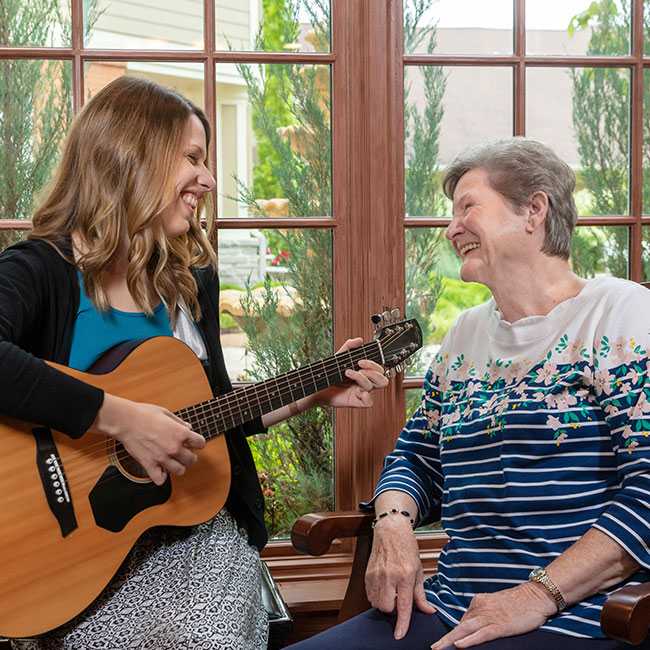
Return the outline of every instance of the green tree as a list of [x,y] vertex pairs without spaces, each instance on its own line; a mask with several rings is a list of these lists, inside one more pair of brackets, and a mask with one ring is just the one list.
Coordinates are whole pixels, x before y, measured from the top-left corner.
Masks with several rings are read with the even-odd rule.
[[[263,199],[278,197],[285,200],[288,217],[331,215],[331,154],[329,68],[290,64],[253,66],[241,64],[238,69],[247,86],[260,163],[255,167],[253,188],[239,182],[239,200],[253,213],[265,214]],[[283,267],[286,272],[280,284],[294,288],[298,297],[288,318],[277,310],[278,295],[267,278],[263,304],[257,303],[249,292],[244,304],[244,328],[249,340],[249,349],[255,361],[250,371],[251,378],[257,380],[279,374],[333,353],[331,287],[332,244],[330,231],[318,229],[289,229],[264,233],[287,254]],[[311,411],[275,427],[271,433],[251,442],[267,499],[267,523],[271,536],[287,531],[295,518],[309,507],[326,510],[332,508],[332,427],[330,409]],[[298,15],[301,3],[296,0],[268,2],[264,4],[265,15],[264,30],[258,37],[257,49],[277,49],[279,44],[296,42],[299,30]],[[318,18],[328,14],[325,0],[313,0],[305,6],[312,16],[313,43],[329,43],[329,23]]]
[[[410,83],[405,83],[405,139],[407,150],[407,158],[405,168],[405,208],[407,216],[431,216],[443,213],[443,203],[439,182],[440,175],[437,163],[439,151],[440,122],[443,116],[443,98],[446,82],[442,68],[438,66],[424,66],[417,69],[421,75],[424,100],[422,106],[410,98],[412,92]],[[421,324],[426,342],[430,342],[435,328],[435,308],[442,289],[441,277],[438,271],[439,251],[444,234],[442,230],[433,228],[415,229],[406,229],[405,245],[406,269],[406,316],[417,318]],[[406,52],[411,52],[423,46],[429,54],[435,50],[436,42],[435,25],[421,26],[425,15],[438,0],[406,0],[404,8],[404,46]],[[423,370],[427,360],[416,354],[410,364],[411,372]]]
[[[631,82],[628,69],[587,67],[572,70],[573,92],[573,121],[581,166],[579,178],[589,193],[587,209],[595,215],[626,214],[629,210],[629,123]],[[569,33],[588,28],[592,31],[586,53],[592,55],[620,55],[629,52],[630,34],[630,0],[598,0],[591,3],[587,9],[573,18],[569,27]],[[600,272],[607,272],[620,277],[628,277],[628,232],[626,228],[576,228],[572,256],[573,266],[577,273],[588,277]],[[648,127],[650,91],[644,83],[644,128],[649,136]],[[650,157],[650,140],[644,138],[643,156],[646,170]],[[646,197],[650,189],[650,179],[644,171],[643,192]],[[648,40],[648,18],[646,12],[646,51]]]
[[[239,200],[252,212],[265,215],[265,199],[276,197],[285,198],[288,217],[332,215],[331,180],[331,149],[329,71],[325,66],[305,66],[290,64],[258,66],[240,65],[238,69],[247,86],[257,144],[258,157],[252,189],[239,181]],[[249,294],[244,307],[244,325],[254,362],[250,375],[256,381],[333,354],[331,284],[332,238],[328,229],[288,229],[273,232],[287,255],[281,285],[295,289],[298,297],[288,318],[279,314],[277,288],[267,279],[262,305]],[[309,412],[273,428],[273,432],[252,442],[267,502],[267,524],[272,536],[285,532],[297,516],[308,509],[327,510],[334,506],[332,484],[332,416],[328,408]],[[434,214],[437,146],[444,79],[440,68],[424,70],[426,105],[422,113],[407,102],[406,137],[413,146],[407,169],[407,214]],[[435,270],[439,232],[429,230],[422,233],[410,230],[407,240],[407,313],[430,317],[441,285]],[[328,1],[316,0],[301,3],[297,0],[265,1],[265,23],[257,49],[270,49],[270,44],[287,43],[298,31],[298,12],[301,7],[309,13],[313,30],[310,40],[316,49],[326,49],[329,42]],[[419,28],[425,10],[434,3],[430,0],[407,1],[406,37],[409,43],[426,42],[431,52],[435,46],[434,28]],[[266,10],[271,18],[281,16],[283,20],[266,23]]]
[[[34,194],[46,184],[59,157],[60,146],[72,119],[72,70],[69,62],[59,61],[1,59],[0,65],[0,166],[3,171],[0,177],[0,216],[5,219],[28,219],[31,215]],[[70,19],[61,11],[62,3],[58,0],[3,0],[0,4],[0,46],[36,46],[52,44],[55,35],[60,34],[64,43],[70,41]],[[20,236],[7,231],[0,231],[0,248],[4,248]],[[92,3],[89,8],[91,23],[95,8]]]

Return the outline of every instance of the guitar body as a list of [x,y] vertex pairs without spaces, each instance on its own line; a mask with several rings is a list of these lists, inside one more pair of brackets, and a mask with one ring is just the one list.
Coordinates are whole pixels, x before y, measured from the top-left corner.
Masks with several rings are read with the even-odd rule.
[[[220,436],[210,440],[204,449],[198,452],[199,461],[182,476],[171,476],[162,488],[134,475],[117,461],[114,444],[104,436],[88,433],[76,440],[52,430],[52,437],[65,474],[77,526],[65,536],[46,499],[43,481],[37,467],[34,425],[0,416],[0,456],[3,460],[5,481],[0,496],[0,636],[19,637],[41,634],[70,620],[94,600],[110,580],[133,545],[144,531],[156,525],[189,526],[208,520],[218,512],[226,501],[230,484],[230,465],[225,438]],[[212,398],[212,392],[200,361],[188,347],[173,338],[159,337],[146,341],[133,350],[118,367],[104,375],[87,374],[61,366],[56,367],[106,391],[136,401],[158,404],[174,412]]]

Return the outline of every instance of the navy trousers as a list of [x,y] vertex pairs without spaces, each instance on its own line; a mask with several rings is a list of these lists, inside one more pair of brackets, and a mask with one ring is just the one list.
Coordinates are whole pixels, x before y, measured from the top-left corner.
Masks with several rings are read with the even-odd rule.
[[[407,635],[398,641],[392,637],[396,620],[395,615],[386,615],[375,609],[371,609],[354,618],[301,642],[288,646],[294,650],[428,650],[432,644],[453,629],[445,623],[435,614],[425,614],[414,609]],[[472,647],[478,650],[622,650],[627,649],[650,650],[650,637],[640,646],[632,646],[608,639],[587,639],[568,636],[538,630],[527,634],[495,640]]]

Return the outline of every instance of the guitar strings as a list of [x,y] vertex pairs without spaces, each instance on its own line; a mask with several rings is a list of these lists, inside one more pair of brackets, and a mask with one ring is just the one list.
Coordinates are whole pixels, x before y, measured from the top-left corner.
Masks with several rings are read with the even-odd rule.
[[[343,378],[346,369],[345,364],[342,373],[339,362],[348,357],[348,362],[355,362],[362,358],[370,358],[370,356],[363,354],[367,348],[375,347],[377,340],[363,346],[335,355],[324,361],[315,363],[300,369],[291,371],[275,378],[276,386],[282,393],[285,397],[293,392],[289,389],[288,394],[286,391],[293,376],[294,375],[308,369],[321,366],[326,369],[332,368],[335,364],[339,373]],[[192,415],[189,411],[196,411],[204,404],[208,405],[213,404],[211,408],[203,408],[203,413],[213,417],[216,412],[227,412],[232,420],[233,418],[232,413],[237,410],[234,408],[224,409],[219,407],[218,401],[232,401],[233,395],[238,406],[241,406],[242,401],[246,402],[246,396],[242,393],[248,393],[250,402],[251,395],[256,397],[258,402],[260,401],[259,396],[260,389],[263,389],[267,383],[274,380],[266,380],[257,383],[250,387],[231,392],[212,400],[207,400],[206,402],[179,410],[176,414],[181,414],[185,411],[190,417],[187,419],[192,420]],[[65,467],[72,468],[76,467],[75,456],[81,456],[83,461],[87,461],[89,456],[99,452],[102,456],[106,454],[107,440],[103,440],[99,442],[69,454],[64,458],[65,462]],[[120,444],[121,450],[112,454],[113,458],[119,462],[131,456]],[[208,439],[224,432],[223,430],[215,432],[211,431],[211,426],[204,436]],[[224,430],[233,427],[225,425],[225,416],[222,414],[223,426]],[[206,418],[204,417],[202,425],[219,424],[218,422],[205,422]],[[394,334],[385,337],[388,344],[392,338],[396,338]],[[196,427],[194,430],[200,434],[201,424],[197,431]],[[377,355],[376,360],[381,362],[381,357]],[[323,388],[332,385],[328,383]],[[247,421],[247,417],[242,421]]]
[[[370,355],[362,354],[369,348],[375,347],[378,341],[373,341],[368,344],[342,353],[337,354],[323,362],[317,362],[308,366],[290,372],[275,378],[277,388],[283,390],[282,383],[289,387],[289,383],[293,376],[308,369],[321,366],[324,368],[332,368],[335,364],[339,373],[342,378],[346,369],[345,364],[342,372],[339,362],[344,360],[347,356],[349,363],[357,361],[362,358],[370,358]],[[213,404],[208,415],[214,416],[215,412],[224,411],[225,409],[219,409],[218,401],[223,397],[223,401],[232,401],[232,397],[235,396],[235,400],[240,408],[242,401],[246,402],[244,393],[249,394],[249,402],[251,393],[260,401],[258,392],[262,389],[270,382],[275,380],[266,380],[249,387],[225,394],[214,400],[207,400],[206,402],[179,410],[176,414],[181,414],[185,412],[192,418],[190,411],[195,411],[204,404],[208,405]],[[66,467],[70,468],[75,466],[74,460],[74,456],[83,456],[82,460],[87,460],[89,455],[99,452],[102,456],[106,455],[107,440],[103,440],[98,443],[88,446],[81,450],[68,454],[65,458]],[[112,454],[113,458],[119,462],[130,457],[127,451],[120,445],[121,449]],[[217,435],[221,435],[225,429],[232,428],[225,424],[225,417],[222,416],[223,429],[216,432],[210,430],[206,432],[209,435],[205,436],[208,439]],[[400,335],[390,334],[386,339],[385,344],[389,343],[393,338]],[[220,424],[217,422],[206,422],[205,416],[203,419],[203,425]],[[289,388],[289,393],[282,393],[285,397],[290,394],[293,400],[292,390]],[[229,409],[231,420],[234,408]],[[76,477],[76,482],[83,482],[81,478]],[[381,361],[380,355],[376,355],[376,360]],[[199,426],[195,431],[200,432],[201,426]],[[208,411],[208,408],[204,408],[202,412]],[[328,383],[323,388],[332,385]],[[93,472],[93,479],[97,475]],[[247,417],[242,421],[247,421]]]
[[[106,457],[109,447],[113,447],[113,453],[110,454],[111,464],[120,463],[126,459],[132,458],[123,446],[117,442],[113,444],[111,440],[104,439],[99,442],[85,447],[69,454],[62,454],[61,461],[65,471],[74,471],[79,464],[87,469],[87,476],[81,471],[74,479],[75,485],[82,485],[87,481],[95,481],[97,475],[95,470],[88,462],[90,456]],[[218,420],[210,421],[210,417],[219,412],[219,407],[216,403],[220,401],[232,401],[233,395],[238,405],[246,401],[244,393],[250,394],[259,392],[259,388],[270,380],[266,380],[245,388],[230,392],[211,400],[201,403],[207,406],[202,409],[207,412],[203,419],[204,424],[203,428],[207,427],[206,435],[202,434],[207,439],[220,435],[233,426],[226,426],[223,418],[223,428],[214,433],[212,425],[219,425]],[[316,362],[316,366],[321,365],[325,368],[333,369],[335,365],[340,377],[344,376],[345,370],[362,358],[371,358],[365,354],[368,348],[376,348],[375,341],[359,348],[344,352],[329,358],[324,362]],[[288,387],[294,373],[310,368],[306,366],[296,371],[291,371],[277,377],[277,385]],[[98,479],[97,484],[120,477],[116,475]],[[177,414],[196,409],[202,404],[176,411]],[[284,396],[292,395],[292,391],[283,391]],[[338,363],[347,360],[347,365]],[[233,409],[229,409],[231,420]],[[246,417],[241,420],[246,421],[251,418]],[[376,354],[376,360],[381,360]],[[202,433],[195,428],[195,432]],[[209,407],[210,403],[216,406]],[[327,383],[325,387],[333,384]],[[145,480],[150,480],[145,475]]]
[[[249,394],[259,392],[261,386],[275,380],[284,380],[283,383],[276,381],[276,387],[283,392],[283,396],[287,394],[285,386],[289,385],[291,375],[299,371],[303,371],[311,366],[306,366],[298,370],[289,371],[273,379],[263,380],[252,385],[232,391],[204,401],[195,405],[180,409],[174,413],[179,416],[186,412],[188,420],[196,419],[198,410],[211,416],[220,410],[226,412],[237,412],[237,409],[231,408],[226,409],[218,402],[237,402],[239,406],[240,404],[250,400]],[[66,456],[68,462],[76,456],[81,456],[85,457],[92,452],[93,447],[102,449],[103,454],[104,438],[100,442],[85,447]],[[356,357],[349,360],[355,362],[363,358],[370,358],[370,355],[357,354]],[[346,353],[344,352],[337,356],[339,361]],[[354,352],[364,352],[359,348],[354,348]],[[330,366],[335,364],[340,368],[335,360]],[[325,361],[332,361],[332,357]],[[195,411],[194,415],[190,411]],[[197,423],[201,429],[200,423]]]
[[[221,417],[221,430],[214,432],[214,425],[220,426],[214,415],[225,411],[230,419],[234,419],[232,413],[238,411],[235,407],[250,402],[253,393],[259,403],[260,387],[274,380],[265,380],[248,387],[236,390],[176,412],[177,415],[187,413],[187,420],[191,422],[198,416],[189,412],[201,410],[202,423],[192,429],[207,439],[220,435],[233,426],[226,425],[226,414]],[[111,443],[111,439],[103,439],[98,442],[67,454],[62,454],[60,461],[64,463],[64,469],[75,469],[79,461],[85,462],[94,455],[104,456],[107,452],[107,448]],[[363,354],[365,350],[359,347],[329,358],[326,362],[317,362],[316,365],[322,364],[324,368],[330,368],[336,367],[340,375],[344,375],[344,371],[351,366],[347,365],[342,370],[339,361],[347,357],[347,361],[353,365],[357,361],[371,356]],[[287,389],[292,379],[292,375],[299,371],[291,371],[276,378],[276,387],[284,398],[293,392]],[[113,446],[119,446],[117,451],[110,456],[119,462],[131,456],[116,440]],[[217,402],[233,402],[237,402],[234,408],[225,409]],[[303,371],[310,368],[306,366],[298,370]],[[332,385],[328,383],[322,388]],[[254,417],[241,420],[246,421]]]
[[[354,367],[357,361],[365,358],[382,363],[381,353],[365,354],[369,349],[379,347],[380,342],[385,348],[395,339],[401,337],[402,331],[389,334],[382,341],[374,340],[362,346],[340,353],[321,361],[282,374],[275,378],[258,382],[250,386],[232,391],[189,407],[176,411],[176,415],[185,414],[189,423],[194,425],[192,420],[201,417],[193,431],[202,434],[207,440],[220,435],[233,426],[226,426],[226,419],[230,418],[235,426],[255,417],[246,417],[237,423],[233,414],[246,412],[241,410],[243,404],[250,404],[253,397],[258,403],[258,408],[263,408],[260,399],[273,405],[267,386],[275,382],[276,394],[279,390],[280,407],[290,402],[282,399],[293,401],[292,380],[294,390],[305,390],[300,375],[317,368],[327,372],[336,369],[343,379],[350,366],[344,363],[342,368],[339,362],[346,361]],[[80,461],[86,461],[93,456],[105,456],[111,440],[107,438],[101,441],[61,456],[58,460],[63,464],[64,471],[75,470]],[[124,447],[116,441],[113,446],[117,448],[111,455],[111,460],[120,463],[131,456]],[[87,478],[83,475],[75,477],[75,484],[83,484],[87,479],[94,480],[96,476],[94,470],[92,475]],[[317,391],[339,382],[328,383],[319,389],[316,380],[311,378]],[[108,477],[97,481],[97,483],[112,479]],[[296,379],[300,380],[300,389],[295,382]],[[202,432],[201,428],[207,428],[206,434]],[[234,401],[233,407],[227,406]],[[221,431],[220,423],[225,429]],[[213,425],[217,425],[216,432]]]

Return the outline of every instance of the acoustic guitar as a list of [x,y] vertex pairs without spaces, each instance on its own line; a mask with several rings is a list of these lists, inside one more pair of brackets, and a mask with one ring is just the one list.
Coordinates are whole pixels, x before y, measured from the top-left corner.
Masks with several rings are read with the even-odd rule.
[[345,369],[358,368],[358,360],[370,359],[387,367],[395,367],[422,346],[422,335],[416,319],[378,326],[374,341],[281,375],[214,397],[200,361],[184,343],[169,337],[157,337],[142,342],[104,374],[85,373],[52,363],[58,369],[113,394],[136,401],[159,404],[176,413],[209,441],[198,454],[199,460],[181,476],[170,476],[162,486],[156,486],[136,461],[115,440],[90,432],[75,440],[59,432],[8,417],[0,417],[0,454],[4,468],[0,498],[0,637],[37,636],[66,622],[88,607],[110,580],[141,533],[156,525],[189,526],[204,522],[216,515],[226,501],[230,483],[230,465],[224,433],[239,425],[344,380]]

